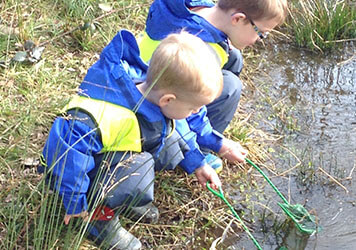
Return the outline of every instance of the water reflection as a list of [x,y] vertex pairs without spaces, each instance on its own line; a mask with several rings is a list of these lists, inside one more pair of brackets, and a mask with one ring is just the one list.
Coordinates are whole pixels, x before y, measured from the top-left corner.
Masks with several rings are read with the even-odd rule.
[[305,234],[299,231],[295,226],[291,224],[289,228],[286,236],[283,240],[282,247],[277,248],[280,250],[303,250],[305,249],[308,242],[309,236],[308,234]]
[[[340,54],[317,55],[279,46],[271,50],[264,52],[265,63],[262,64],[262,71],[269,73],[265,76],[261,75],[254,81],[261,91],[248,92],[249,101],[246,105],[254,113],[260,128],[270,133],[276,133],[285,135],[280,145],[275,145],[274,161],[280,173],[301,162],[298,168],[294,169],[287,178],[275,178],[276,186],[281,189],[284,194],[288,194],[289,186],[292,203],[303,203],[307,209],[315,211],[323,227],[323,231],[309,239],[300,249],[337,249],[350,250],[356,249],[356,142],[356,59],[354,53],[354,46],[351,45]],[[275,101],[274,105],[282,102],[282,107],[288,115],[297,121],[296,129],[285,126],[283,121],[276,116],[273,104],[266,103],[262,96],[266,95]],[[280,246],[279,239],[275,238],[275,244],[268,243],[267,237],[261,235],[260,241],[264,241],[263,249],[275,249]],[[291,245],[292,236],[287,235],[284,241]],[[269,196],[274,197],[273,191],[266,187],[266,191]],[[293,155],[287,152],[283,147],[287,148],[292,151]],[[240,241],[237,246],[245,245]],[[276,212],[282,212],[276,208]]]

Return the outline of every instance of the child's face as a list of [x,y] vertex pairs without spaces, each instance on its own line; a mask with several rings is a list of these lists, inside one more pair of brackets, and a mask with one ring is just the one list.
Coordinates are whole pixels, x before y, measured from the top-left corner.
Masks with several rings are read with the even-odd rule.
[[203,106],[208,104],[212,102],[215,98],[215,96],[205,97],[207,96],[197,95],[193,96],[190,94],[188,94],[187,97],[182,98],[178,98],[178,97],[170,101],[170,102],[163,106],[161,106],[161,111],[167,118],[174,119],[183,119],[189,117],[191,114],[199,112],[199,111]]
[[261,40],[260,36],[266,35],[266,32],[270,32],[272,29],[278,25],[278,20],[273,19],[265,20],[250,20],[246,17],[232,23],[232,27],[228,36],[233,46],[239,49],[243,49],[249,46],[253,46],[255,42]]

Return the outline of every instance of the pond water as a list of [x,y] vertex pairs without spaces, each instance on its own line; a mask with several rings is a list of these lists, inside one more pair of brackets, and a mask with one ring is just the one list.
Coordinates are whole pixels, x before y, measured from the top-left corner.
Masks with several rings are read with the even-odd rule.
[[[275,173],[284,173],[281,177],[268,173],[279,190],[290,199],[291,204],[302,204],[311,213],[316,215],[322,230],[318,233],[309,237],[298,236],[292,227],[279,230],[279,236],[270,224],[259,227],[255,225],[253,233],[263,249],[280,249],[281,245],[291,249],[333,249],[352,250],[356,249],[356,92],[356,57],[354,44],[349,44],[341,51],[330,54],[318,54],[291,48],[284,45],[276,45],[263,52],[259,73],[255,79],[256,89],[252,90],[245,89],[245,93],[248,98],[246,109],[253,114],[253,118],[260,129],[271,134],[281,134],[285,136],[271,146],[274,163],[276,167]],[[277,195],[267,184],[263,190],[273,211],[279,215],[280,224],[286,217],[278,206],[271,205],[281,201]],[[231,249],[255,249],[254,245],[246,238],[237,242]],[[263,226],[265,234],[260,232]],[[268,224],[268,219],[262,223]],[[263,183],[262,177],[259,182]]]

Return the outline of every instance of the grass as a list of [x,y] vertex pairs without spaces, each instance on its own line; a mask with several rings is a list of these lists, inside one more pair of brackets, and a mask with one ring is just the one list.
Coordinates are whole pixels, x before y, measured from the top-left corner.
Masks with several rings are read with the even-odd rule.
[[302,47],[320,51],[330,50],[340,43],[356,40],[356,7],[354,1],[344,0],[332,0],[328,1],[320,0],[308,0],[304,1],[292,1],[290,8],[290,20],[288,21],[287,30],[289,34],[291,34],[296,44]]

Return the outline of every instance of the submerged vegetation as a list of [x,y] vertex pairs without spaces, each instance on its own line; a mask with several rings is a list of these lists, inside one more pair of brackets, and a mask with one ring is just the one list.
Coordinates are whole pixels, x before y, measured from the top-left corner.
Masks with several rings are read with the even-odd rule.
[[[151,0],[137,1],[130,0],[120,1],[109,0],[104,4],[97,0],[68,0],[62,1],[40,0],[3,0],[0,4],[0,202],[0,249],[73,249],[77,248],[94,249],[93,243],[83,239],[86,223],[79,219],[75,220],[68,227],[63,224],[63,209],[58,197],[49,191],[37,169],[39,156],[52,121],[76,90],[87,70],[97,59],[100,52],[116,33],[120,29],[128,29],[137,34],[143,30],[145,19]],[[152,225],[123,219],[122,223],[141,239],[147,248],[189,248],[204,249],[216,244],[224,245],[231,238],[240,237],[241,227],[223,203],[207,191],[203,192],[193,177],[188,176],[180,170],[158,174],[156,185],[156,203],[162,212],[159,224]],[[326,2],[316,1],[295,1],[293,7],[297,11],[293,11],[287,27],[299,45],[323,49],[335,45],[340,40],[355,39],[355,7],[351,1]],[[235,191],[230,194],[225,192],[226,197],[234,197],[234,205],[239,211],[242,218],[248,222],[248,226],[253,229],[254,220],[266,217],[266,213],[259,215],[255,207],[260,207],[265,203],[263,195],[253,176],[249,173],[246,165],[227,165],[220,176],[226,187]],[[262,166],[272,168],[263,164],[269,157],[267,142],[276,140],[279,135],[268,135],[254,128],[250,121],[250,116],[242,108],[225,135],[240,140],[245,147],[249,149],[252,160]],[[252,87],[250,76],[254,67],[249,66],[256,57],[245,52],[247,63],[243,75],[245,82]],[[296,126],[285,115],[285,107],[276,106],[276,115],[290,127]],[[44,47],[42,59],[34,62],[28,60],[28,53],[33,53],[33,49]],[[32,48],[24,46],[29,39]],[[264,205],[265,212],[271,210]],[[274,214],[275,218],[282,219]],[[276,221],[275,224],[284,224]]]

